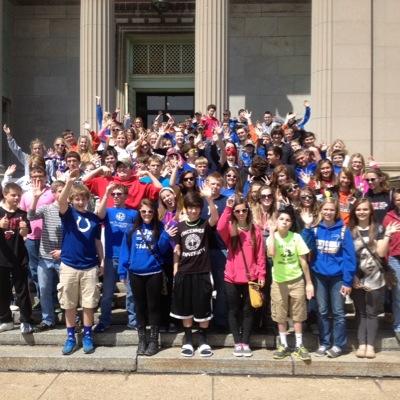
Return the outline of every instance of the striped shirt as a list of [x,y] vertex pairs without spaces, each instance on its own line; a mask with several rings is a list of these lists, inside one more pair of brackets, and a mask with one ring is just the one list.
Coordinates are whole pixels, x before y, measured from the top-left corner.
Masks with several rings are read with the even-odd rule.
[[59,215],[59,206],[57,202],[53,202],[52,204],[44,205],[36,209],[36,211],[30,210],[28,212],[27,217],[29,221],[43,219],[43,226],[40,244],[39,253],[40,257],[46,259],[54,259],[50,253],[54,250],[60,250],[62,241],[62,230],[61,219]]

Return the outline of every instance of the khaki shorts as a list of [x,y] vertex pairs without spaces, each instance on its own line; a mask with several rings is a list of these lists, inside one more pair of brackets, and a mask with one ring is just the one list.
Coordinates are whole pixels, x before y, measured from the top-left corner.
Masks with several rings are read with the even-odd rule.
[[304,322],[307,318],[307,309],[305,291],[305,284],[303,278],[300,278],[292,281],[282,283],[272,282],[271,289],[271,312],[273,321],[280,323],[286,323],[289,315],[290,315],[294,322]]
[[58,292],[58,297],[61,308],[67,310],[77,308],[79,304],[84,308],[95,308],[98,306],[100,295],[100,288],[98,278],[98,268],[94,267],[86,270],[81,270],[73,268],[61,263],[60,268],[60,281],[57,286]]

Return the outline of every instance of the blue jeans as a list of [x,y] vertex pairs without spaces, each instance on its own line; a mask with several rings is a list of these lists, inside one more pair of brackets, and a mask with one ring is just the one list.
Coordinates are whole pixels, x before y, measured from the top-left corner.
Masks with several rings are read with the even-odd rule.
[[210,249],[210,257],[212,269],[212,274],[214,282],[214,287],[217,292],[216,298],[213,307],[214,322],[218,327],[227,328],[228,326],[228,311],[226,295],[225,291],[224,272],[226,263],[227,251],[219,249]]
[[396,257],[389,257],[388,261],[390,265],[393,269],[395,271],[398,283],[393,287],[392,292],[392,311],[394,320],[393,324],[393,328],[395,332],[400,332],[400,259]]
[[[343,284],[342,280],[342,276],[331,277],[314,274],[314,277],[316,285],[316,297],[318,305],[319,315],[319,335],[320,345],[329,348],[333,345],[343,349],[345,348],[347,341],[346,324],[344,306],[344,298],[340,292],[340,290]],[[332,329],[330,316],[331,314],[333,318],[333,329]]]
[[[104,326],[108,327],[111,323],[112,300],[115,289],[115,284],[118,279],[118,275],[117,271],[118,267],[118,259],[112,259],[106,258],[104,265],[103,288],[101,303],[101,315],[99,320]],[[126,284],[127,293],[126,298],[126,307],[128,314],[128,325],[132,327],[137,325],[136,318],[135,306],[132,292],[129,281]]]
[[40,291],[38,281],[38,273],[39,255],[40,239],[26,239],[25,244],[28,253],[29,259],[29,277],[35,285],[38,299],[40,299]]
[[40,301],[41,299],[42,321],[48,325],[55,325],[54,302],[54,292],[56,291],[57,283],[59,279],[59,272],[60,260],[53,260],[40,258],[37,270],[38,281],[39,289],[41,294]]

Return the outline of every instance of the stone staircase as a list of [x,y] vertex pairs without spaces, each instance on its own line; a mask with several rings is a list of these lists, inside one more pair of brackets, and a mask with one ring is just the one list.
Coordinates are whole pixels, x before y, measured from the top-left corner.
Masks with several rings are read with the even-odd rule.
[[[357,359],[351,351],[356,343],[355,330],[349,329],[349,349],[350,353],[333,360],[325,358],[312,357],[312,361],[307,364],[292,357],[281,360],[273,360],[272,352],[276,345],[277,337],[271,333],[267,334],[256,333],[252,337],[251,345],[254,350],[254,357],[238,359],[232,356],[233,339],[231,334],[209,333],[209,341],[215,352],[214,357],[203,359],[197,355],[189,359],[181,357],[179,353],[183,337],[182,333],[173,334],[167,333],[161,334],[161,350],[155,357],[136,356],[137,332],[126,329],[125,325],[113,325],[106,332],[95,335],[96,349],[95,353],[87,355],[80,349],[70,356],[61,356],[61,348],[65,339],[65,328],[60,326],[53,330],[31,335],[21,335],[18,329],[0,333],[0,371],[109,371],[151,373],[174,373],[255,375],[363,377],[400,377],[400,347],[390,330],[380,330],[377,345],[378,355],[374,360]],[[306,346],[311,350],[316,349],[318,344],[316,336],[306,332],[304,339]],[[289,343],[294,343],[294,337],[290,334]],[[193,338],[196,344],[196,333]]]
[[[36,334],[22,335],[18,329],[0,333],[0,371],[105,371],[149,373],[258,375],[263,376],[322,376],[345,377],[400,377],[400,346],[390,329],[390,323],[381,318],[376,348],[378,352],[376,358],[372,360],[355,358],[354,350],[357,343],[356,334],[356,324],[350,309],[348,316],[349,337],[347,354],[336,359],[320,358],[312,356],[312,362],[306,363],[296,359],[292,356],[282,360],[274,360],[272,354],[277,344],[278,338],[272,330],[265,332],[256,331],[252,336],[250,344],[253,350],[253,358],[236,358],[232,355],[233,343],[233,335],[210,332],[208,336],[209,342],[214,351],[214,356],[207,359],[202,358],[197,355],[188,359],[180,356],[180,348],[184,333],[164,333],[160,334],[161,351],[153,357],[137,356],[136,352],[138,340],[137,332],[126,328],[127,315],[124,309],[125,289],[122,284],[117,284],[117,292],[114,297],[114,308],[112,314],[112,326],[102,334],[95,334],[96,351],[89,355],[84,354],[81,348],[70,356],[63,356],[60,351],[66,337],[63,314],[58,314],[59,324],[56,329]],[[318,337],[307,331],[304,335],[304,344],[311,352],[318,347]],[[290,334],[288,340],[290,345],[294,346],[294,335]],[[14,312],[14,321],[18,322],[20,312]],[[40,321],[40,313],[36,312],[35,318]],[[195,332],[194,339],[195,345],[197,337]],[[95,317],[100,316],[98,311]]]

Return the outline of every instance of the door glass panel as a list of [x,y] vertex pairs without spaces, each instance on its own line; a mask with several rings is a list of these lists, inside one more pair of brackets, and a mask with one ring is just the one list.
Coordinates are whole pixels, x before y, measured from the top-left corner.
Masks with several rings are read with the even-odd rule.
[[193,96],[173,96],[169,95],[167,98],[167,106],[168,110],[178,109],[188,110],[189,108],[189,110],[193,109]]
[[152,110],[164,110],[165,104],[165,96],[147,96],[147,109]]

